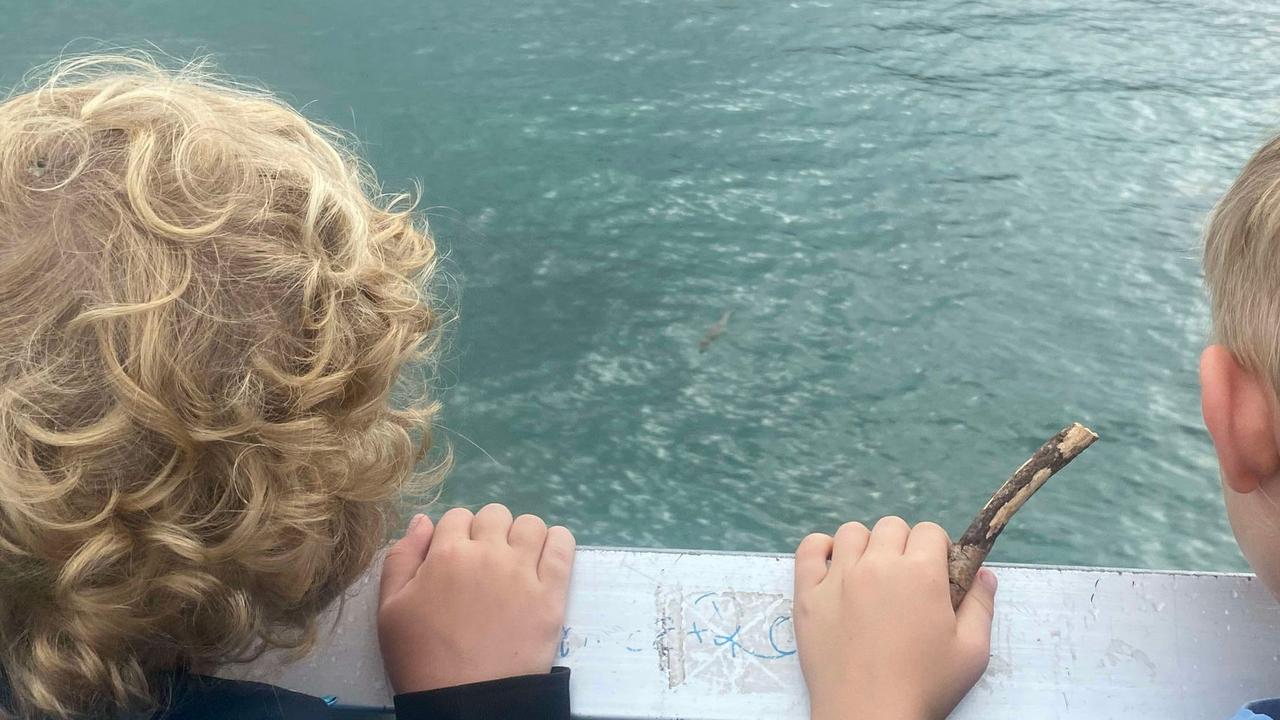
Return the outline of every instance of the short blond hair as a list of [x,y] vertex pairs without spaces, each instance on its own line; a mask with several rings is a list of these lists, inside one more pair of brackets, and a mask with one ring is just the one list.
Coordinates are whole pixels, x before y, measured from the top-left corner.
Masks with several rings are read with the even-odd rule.
[[387,536],[394,501],[427,449],[436,406],[423,400],[396,410],[391,401],[402,365],[429,352],[441,319],[426,290],[435,260],[435,244],[405,197],[379,197],[370,174],[338,133],[308,120],[267,93],[222,81],[198,64],[168,71],[143,55],[63,60],[38,87],[0,103],[0,669],[12,696],[0,716],[65,718],[151,709],[164,699],[155,674],[245,660],[271,647],[306,649],[316,634],[317,617],[370,563]]
[[1244,366],[1265,376],[1274,389],[1280,390],[1280,136],[1269,141],[1250,158],[1235,181],[1213,210],[1205,230],[1204,271],[1211,304],[1214,339],[1228,348]]

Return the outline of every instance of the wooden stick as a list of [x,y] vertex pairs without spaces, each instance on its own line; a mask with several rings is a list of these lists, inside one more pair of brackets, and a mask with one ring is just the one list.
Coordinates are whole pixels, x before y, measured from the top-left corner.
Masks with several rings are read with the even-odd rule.
[[1049,478],[1092,444],[1099,436],[1079,423],[1074,423],[1056,434],[1037,450],[996,492],[977,515],[959,540],[951,546],[949,554],[950,592],[953,608],[958,608],[995,541],[1013,515]]

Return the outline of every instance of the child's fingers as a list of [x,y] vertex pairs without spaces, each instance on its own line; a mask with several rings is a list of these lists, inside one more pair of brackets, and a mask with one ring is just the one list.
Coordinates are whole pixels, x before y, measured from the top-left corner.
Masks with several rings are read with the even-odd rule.
[[905,554],[930,558],[940,558],[945,562],[950,545],[949,536],[943,528],[935,523],[929,522],[923,522],[916,525],[910,532],[905,549]]
[[505,506],[498,503],[490,503],[482,508],[476,515],[472,523],[470,537],[474,540],[500,541],[505,544],[513,521],[511,511]]
[[411,521],[405,535],[388,550],[383,564],[380,589],[381,596],[385,597],[404,587],[414,576],[425,558],[433,537],[433,525],[430,518],[422,514],[417,514]]
[[896,556],[901,556],[905,549],[910,530],[908,525],[902,518],[895,516],[887,516],[880,519],[873,528],[866,549],[866,554],[884,554]]
[[826,576],[828,569],[828,561],[831,557],[834,544],[834,539],[829,535],[818,533],[812,533],[804,538],[796,549],[795,556],[795,589],[797,593],[804,589],[815,586]]
[[524,558],[536,566],[541,554],[547,538],[547,526],[541,518],[527,513],[516,518],[512,524],[508,537],[509,544]]
[[996,576],[991,570],[983,568],[979,572],[969,591],[962,601],[957,611],[957,632],[978,648],[989,649],[991,629],[994,612],[994,606],[997,583]]
[[554,526],[548,529],[538,566],[538,575],[541,581],[563,585],[567,592],[567,584],[573,565],[576,546],[576,540],[570,531],[562,526]]
[[436,524],[434,537],[437,544],[469,539],[471,535],[471,528],[474,517],[473,513],[468,509],[459,507],[448,510]]
[[871,533],[861,522],[847,522],[839,527],[834,538],[831,558],[832,562],[850,566],[858,561],[866,549]]

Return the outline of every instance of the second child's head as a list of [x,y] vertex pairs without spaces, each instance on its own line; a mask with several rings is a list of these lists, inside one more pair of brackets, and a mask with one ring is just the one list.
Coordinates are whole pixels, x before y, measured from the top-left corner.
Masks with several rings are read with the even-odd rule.
[[1213,212],[1206,231],[1204,269],[1211,302],[1214,342],[1201,357],[1202,404],[1204,417],[1218,455],[1227,510],[1237,541],[1253,569],[1273,593],[1280,596],[1280,393],[1280,137],[1269,142],[1252,157]]
[[390,402],[399,372],[440,324],[422,289],[434,262],[434,244],[401,199],[379,199],[370,176],[337,136],[266,94],[215,81],[195,68],[170,72],[138,57],[64,62],[41,86],[0,103],[0,678],[13,696],[0,716],[54,717],[146,707],[164,698],[156,675],[179,669],[201,670],[273,647],[306,647],[315,632],[317,617],[369,564],[386,537],[392,504],[428,445],[432,405],[396,410]]

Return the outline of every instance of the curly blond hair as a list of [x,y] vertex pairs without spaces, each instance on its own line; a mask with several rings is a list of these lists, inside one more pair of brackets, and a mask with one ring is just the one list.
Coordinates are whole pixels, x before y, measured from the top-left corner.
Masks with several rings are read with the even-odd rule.
[[1209,291],[1215,340],[1225,345],[1248,368],[1263,375],[1275,390],[1280,392],[1280,234],[1280,136],[1271,139],[1250,158],[1230,188],[1215,206],[1205,227],[1204,266],[1206,286]]
[[12,695],[0,716],[74,718],[154,709],[164,701],[160,674],[245,660],[273,647],[306,650],[316,634],[317,618],[371,563],[393,520],[393,503],[428,448],[435,405],[422,399],[397,410],[391,400],[403,364],[430,352],[441,318],[427,291],[436,246],[405,196],[378,197],[370,174],[336,132],[318,125],[264,92],[221,81],[200,64],[169,71],[142,55],[62,60],[38,87],[0,103],[0,669]]

